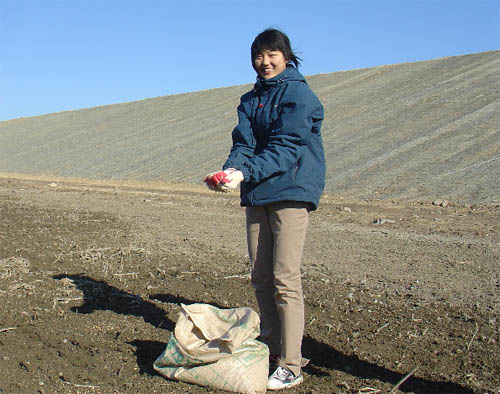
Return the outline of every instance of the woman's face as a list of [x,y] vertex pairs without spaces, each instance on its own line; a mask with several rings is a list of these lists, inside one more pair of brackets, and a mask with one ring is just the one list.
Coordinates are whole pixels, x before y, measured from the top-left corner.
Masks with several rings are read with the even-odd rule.
[[276,76],[285,70],[288,62],[281,51],[277,50],[264,50],[253,59],[253,66],[256,72],[264,79],[268,79],[272,78]]

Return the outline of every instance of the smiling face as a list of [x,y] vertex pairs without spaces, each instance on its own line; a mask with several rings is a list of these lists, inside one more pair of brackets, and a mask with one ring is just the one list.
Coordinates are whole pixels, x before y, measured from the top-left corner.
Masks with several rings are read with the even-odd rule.
[[280,50],[264,50],[256,55],[253,60],[253,66],[256,72],[264,79],[268,79],[272,78],[276,76],[285,70],[287,65],[288,61]]

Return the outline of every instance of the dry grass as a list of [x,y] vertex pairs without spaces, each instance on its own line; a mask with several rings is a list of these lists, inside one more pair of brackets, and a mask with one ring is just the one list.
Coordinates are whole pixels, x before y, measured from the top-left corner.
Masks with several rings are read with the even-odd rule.
[[27,259],[20,257],[15,256],[0,260],[0,278],[4,279],[23,276],[30,273],[30,263]]
[[[325,191],[365,199],[432,199],[476,203],[498,202],[500,191],[498,184],[490,181],[498,175],[500,104],[499,96],[500,50],[483,53],[412,63],[310,76],[307,80],[324,105],[325,117],[322,128],[327,167]],[[241,95],[253,87],[248,85],[155,98],[132,102],[0,122],[0,171],[34,174],[40,173],[98,179],[125,179],[148,180],[164,180],[201,186],[201,178],[222,165],[231,147],[231,131],[237,122],[236,109]],[[165,183],[153,181],[153,186],[165,187]]]

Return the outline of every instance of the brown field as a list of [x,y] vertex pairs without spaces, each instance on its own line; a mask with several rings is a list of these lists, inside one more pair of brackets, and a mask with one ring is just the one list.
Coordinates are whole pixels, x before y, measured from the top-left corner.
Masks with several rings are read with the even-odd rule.
[[[243,211],[236,194],[214,194],[197,185],[93,181],[5,175],[0,176],[0,393],[216,393],[216,390],[166,380],[154,372],[151,365],[164,348],[177,319],[180,303],[208,303],[222,307],[256,306],[249,282]],[[288,393],[455,393],[500,393],[500,270],[500,206],[450,203],[434,206],[431,201],[377,201],[357,200],[324,194],[320,209],[312,214],[303,266],[307,324],[303,347],[304,355],[312,360],[305,370],[305,382]]]

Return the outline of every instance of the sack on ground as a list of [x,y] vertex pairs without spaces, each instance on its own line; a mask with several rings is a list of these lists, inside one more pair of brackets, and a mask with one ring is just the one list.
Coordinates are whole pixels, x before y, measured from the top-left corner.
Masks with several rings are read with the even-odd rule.
[[166,378],[241,393],[258,393],[266,391],[269,363],[269,351],[267,345],[255,339],[260,335],[260,320],[258,314],[250,308],[244,307],[240,308],[222,309],[206,304],[194,304],[187,306],[182,304],[180,314],[174,330],[164,351],[154,363],[154,369]]

